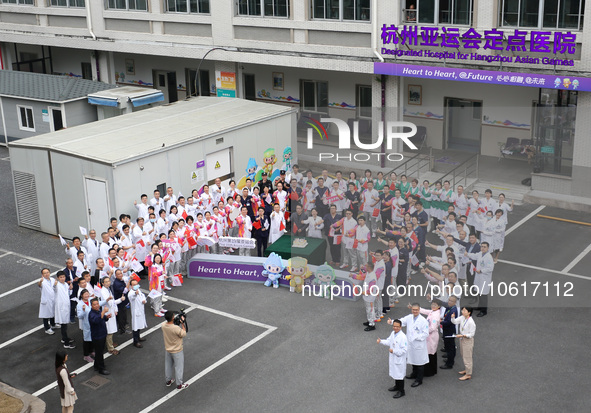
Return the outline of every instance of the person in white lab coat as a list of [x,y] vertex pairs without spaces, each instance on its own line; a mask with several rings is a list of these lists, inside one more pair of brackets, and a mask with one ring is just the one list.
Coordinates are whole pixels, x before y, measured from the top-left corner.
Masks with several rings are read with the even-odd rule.
[[138,211],[138,217],[144,218],[145,222],[149,217],[148,206],[149,206],[148,202],[148,198],[146,194],[142,194],[140,198],[141,198],[141,202],[138,204],[136,200],[134,200],[134,205],[135,207]]
[[147,327],[144,306],[146,302],[146,297],[140,290],[139,282],[135,279],[131,279],[130,284],[131,290],[128,295],[131,309],[131,323],[133,334],[133,345],[138,348],[143,348],[141,342],[146,340],[140,337],[140,330]]
[[56,273],[57,279],[53,286],[55,294],[55,320],[57,324],[60,324],[61,328],[62,342],[65,348],[75,348],[73,341],[68,337],[67,328],[70,321],[70,295],[73,285],[66,282],[66,276],[63,270]]
[[276,202],[273,206],[274,210],[270,215],[270,230],[268,243],[271,244],[278,240],[285,232],[286,223],[285,222],[285,214],[281,209],[281,205]]
[[73,246],[71,248],[69,243],[66,244],[65,253],[72,258],[73,261],[75,261],[77,257],[77,253],[82,250],[87,256],[88,252],[87,249],[83,246],[81,245],[81,241],[79,237],[75,236],[72,240],[72,242]]
[[492,281],[492,275],[494,268],[494,260],[489,250],[491,246],[486,242],[482,242],[480,245],[482,250],[478,253],[464,253],[472,260],[476,260],[477,264],[473,269],[475,273],[474,285],[478,287],[479,303],[478,311],[479,309],[480,311],[476,317],[481,317],[487,315],[488,305],[488,295],[490,292],[490,285]]
[[88,253],[86,257],[91,267],[90,273],[94,273],[94,269],[96,268],[95,263],[97,258],[101,258],[99,250],[100,246],[100,242],[96,238],[96,230],[91,229],[88,235],[85,236],[85,240],[82,242],[82,246],[85,247]]
[[[402,326],[406,326],[406,334],[408,341],[407,363],[413,366],[412,374],[406,378],[415,380],[411,387],[421,386],[424,373],[424,367],[429,361],[427,345],[426,341],[429,335],[429,326],[427,320],[420,315],[420,305],[417,303],[413,303],[411,309],[412,313],[406,316],[401,319]],[[392,324],[392,320],[388,318],[388,324]]]
[[114,355],[119,354],[119,351],[114,348],[118,345],[113,343],[113,334],[118,331],[116,316],[118,312],[118,304],[125,300],[125,295],[116,300],[113,298],[113,294],[111,290],[111,281],[110,277],[104,277],[101,281],[102,286],[101,293],[102,300],[106,301],[106,305],[109,309],[108,313],[110,316],[106,321],[107,332],[106,343],[108,352]]
[[395,392],[392,398],[399,398],[405,395],[404,384],[404,380],[406,372],[406,365],[408,346],[407,336],[401,331],[402,323],[400,320],[396,319],[392,322],[393,333],[385,340],[377,339],[377,343],[389,347],[389,374],[395,381],[395,385],[387,390]]
[[317,208],[312,208],[310,217],[306,220],[301,222],[304,224],[307,224],[307,236],[313,238],[323,238],[322,231],[324,227],[322,218],[318,216]]
[[50,276],[50,270],[44,267],[41,272],[42,277],[38,283],[41,293],[41,297],[39,311],[39,318],[43,319],[43,322],[46,334],[50,335],[54,334],[52,327],[55,327],[55,321],[54,317],[55,313],[55,292],[53,287],[56,281]]
[[155,207],[155,211],[160,211],[160,210],[165,208],[165,204],[164,199],[159,196],[161,195],[159,190],[155,190],[154,193],[154,197],[150,200],[150,204]]

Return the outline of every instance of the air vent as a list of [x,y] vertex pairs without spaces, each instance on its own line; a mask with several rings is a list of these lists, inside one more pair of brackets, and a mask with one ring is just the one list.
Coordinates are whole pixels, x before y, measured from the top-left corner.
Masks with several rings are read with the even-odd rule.
[[24,226],[31,227],[35,229],[40,229],[40,222],[39,211],[36,188],[35,178],[33,174],[26,173],[17,171],[13,171],[14,182],[15,186],[17,206],[18,218],[19,225]]

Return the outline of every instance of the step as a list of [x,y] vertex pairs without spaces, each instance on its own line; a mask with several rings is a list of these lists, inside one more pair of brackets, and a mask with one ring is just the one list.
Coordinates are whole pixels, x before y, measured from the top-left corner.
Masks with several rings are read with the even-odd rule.
[[512,200],[517,205],[523,205],[526,194],[532,189],[528,186],[522,185],[507,184],[500,182],[492,183],[494,182],[480,181],[480,180],[467,188],[469,192],[476,190],[483,196],[486,189],[491,189],[493,192],[493,197],[497,197],[499,193],[505,193],[506,201],[510,203]]

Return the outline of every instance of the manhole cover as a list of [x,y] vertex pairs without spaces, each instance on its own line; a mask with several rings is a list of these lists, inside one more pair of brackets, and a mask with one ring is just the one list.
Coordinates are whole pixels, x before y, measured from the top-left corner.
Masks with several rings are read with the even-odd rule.
[[99,375],[97,375],[81,383],[84,385],[94,390],[98,389],[107,384],[111,381]]

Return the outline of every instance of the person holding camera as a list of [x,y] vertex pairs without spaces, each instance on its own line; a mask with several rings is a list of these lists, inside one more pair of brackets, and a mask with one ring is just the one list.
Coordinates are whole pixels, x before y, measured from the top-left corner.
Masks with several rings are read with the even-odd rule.
[[166,322],[162,323],[162,328],[165,347],[165,372],[166,386],[171,386],[175,381],[172,374],[173,366],[178,390],[185,389],[189,385],[182,382],[183,376],[184,361],[183,346],[183,339],[186,335],[186,329],[184,317],[181,314],[180,325],[175,324],[175,312],[168,310],[164,315]]

